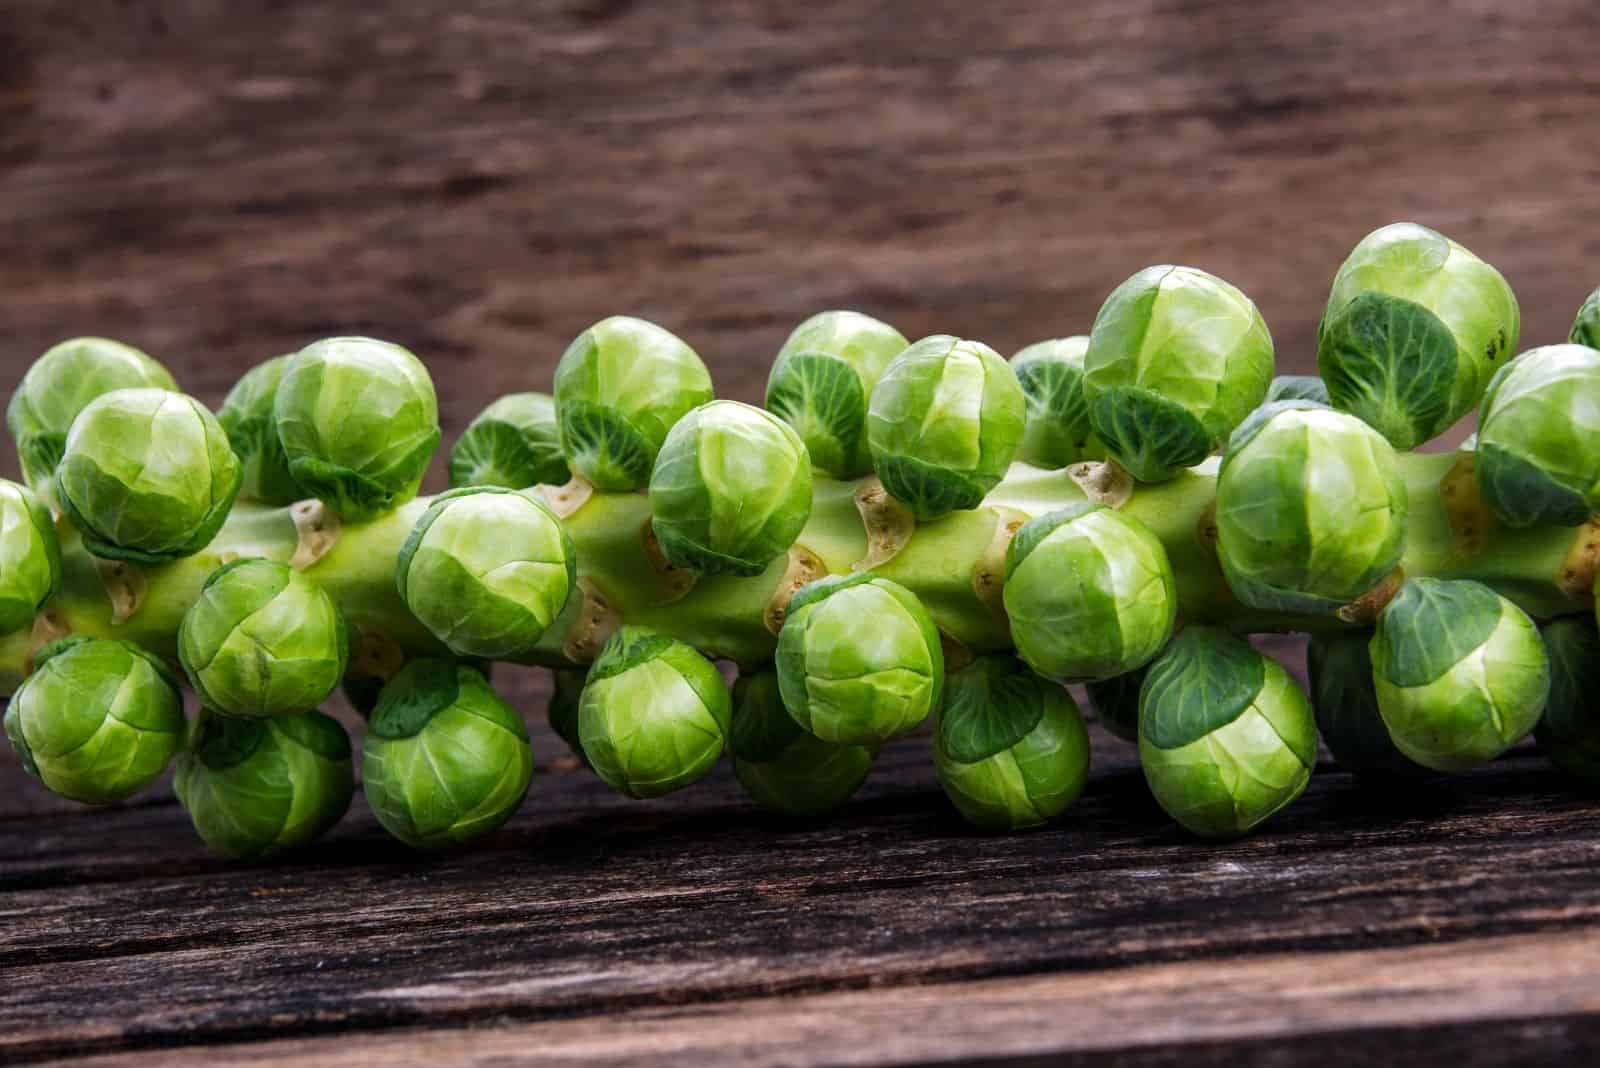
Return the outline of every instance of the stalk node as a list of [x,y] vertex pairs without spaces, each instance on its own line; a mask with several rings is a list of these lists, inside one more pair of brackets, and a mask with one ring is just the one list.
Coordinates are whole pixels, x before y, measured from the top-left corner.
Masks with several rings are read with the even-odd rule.
[[593,580],[587,577],[579,577],[577,584],[583,599],[578,616],[562,641],[562,653],[570,661],[577,664],[587,664],[593,661],[605,643],[622,622],[620,614],[609,597]]
[[35,616],[29,638],[25,664],[25,674],[32,674],[34,657],[41,648],[51,642],[68,637],[72,632],[70,627],[60,616],[57,608],[53,603],[48,605]]
[[1481,552],[1488,533],[1498,524],[1492,508],[1482,499],[1476,474],[1475,454],[1469,451],[1459,452],[1453,465],[1439,482],[1439,496],[1458,551],[1462,556],[1471,557]]
[[1597,595],[1597,585],[1600,581],[1600,519],[1593,519],[1577,528],[1573,544],[1563,561],[1556,577],[1556,585],[1570,597],[1584,603],[1592,603]]
[[1397,567],[1375,586],[1357,599],[1337,609],[1335,615],[1344,622],[1356,625],[1372,625],[1405,582],[1404,570]]
[[132,562],[111,560],[93,557],[96,570],[111,606],[111,625],[120,625],[136,614],[144,602],[148,587],[148,582],[143,571]]
[[290,507],[290,516],[297,533],[296,547],[288,562],[290,567],[300,571],[307,570],[331,551],[339,540],[342,524],[341,518],[318,499],[299,501]]
[[916,522],[912,513],[888,494],[880,480],[875,476],[868,476],[862,480],[854,495],[855,503],[865,528],[867,548],[866,555],[852,566],[852,571],[870,570],[882,565],[899,553],[910,540],[915,530]]
[[574,474],[568,483],[562,486],[541,485],[537,487],[546,501],[559,518],[565,519],[578,511],[590,498],[594,492],[594,486],[580,475]]
[[665,596],[661,603],[672,603],[684,598],[694,587],[699,577],[694,571],[673,566],[665,556],[653,528],[652,520],[648,518],[641,525],[641,542],[644,554],[653,572],[662,578],[665,588]]
[[1009,632],[1009,624],[1003,601],[1003,592],[1007,551],[1014,536],[1029,519],[1028,515],[1018,510],[1001,506],[990,506],[997,519],[990,543],[980,554],[972,569],[971,583],[974,594],[989,610],[999,625]]
[[355,636],[346,673],[347,677],[376,679],[385,684],[395,676],[405,666],[406,658],[401,647],[386,635],[371,631],[360,631]]
[[786,618],[788,605],[794,594],[802,587],[827,575],[828,570],[819,556],[797,543],[789,548],[786,570],[764,613],[764,619],[767,630],[776,636],[781,630]]
[[1071,465],[1065,469],[1066,476],[1079,487],[1089,501],[1117,510],[1131,498],[1135,483],[1131,475],[1112,459],[1102,461],[1089,461]]

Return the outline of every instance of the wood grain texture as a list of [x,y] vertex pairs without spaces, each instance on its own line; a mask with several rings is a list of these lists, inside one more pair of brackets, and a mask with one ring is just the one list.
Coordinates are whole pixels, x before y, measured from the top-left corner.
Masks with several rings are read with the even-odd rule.
[[[8,0],[0,25],[0,392],[55,339],[101,332],[147,347],[210,403],[252,362],[333,333],[367,332],[412,345],[434,369],[448,432],[502,391],[545,387],[564,343],[592,320],[621,310],[658,319],[698,347],[726,396],[759,400],[768,361],[790,326],[820,307],[857,306],[916,334],[962,332],[1008,352],[1039,337],[1085,331],[1105,293],[1141,265],[1178,260],[1219,272],[1253,295],[1272,326],[1283,371],[1311,368],[1315,324],[1335,267],[1362,233],[1399,217],[1438,226],[1504,270],[1522,299],[1525,346],[1557,340],[1600,272],[1595,108],[1600,99],[1600,8],[1587,0],[1395,0],[1361,5],[1133,0],[898,0],[877,4],[764,0],[426,0],[378,5],[311,0]],[[936,791],[922,739],[890,746],[860,798],[827,825],[797,828],[758,815],[727,775],[647,807],[617,799],[582,772],[543,773],[523,812],[477,851],[418,859],[387,840],[361,802],[326,842],[279,866],[233,867],[207,855],[164,790],[102,813],[67,806],[0,766],[0,1061],[17,1064],[99,1052],[120,1064],[243,1063],[745,1063],[950,1061],[983,1054],[1028,1064],[1585,1063],[1599,1046],[1595,800],[1574,794],[1531,752],[1399,796],[1321,767],[1307,796],[1259,836],[1215,847],[1195,844],[1153,808],[1130,748],[1097,732],[1091,788],[1061,828],[1001,839],[969,834]],[[505,681],[520,706],[537,715],[540,677],[513,671]],[[546,732],[534,743],[542,765],[559,752]]]

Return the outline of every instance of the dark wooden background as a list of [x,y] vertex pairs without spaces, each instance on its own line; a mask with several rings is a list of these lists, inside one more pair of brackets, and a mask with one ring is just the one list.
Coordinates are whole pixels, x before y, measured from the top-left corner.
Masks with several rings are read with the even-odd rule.
[[[1106,291],[1143,264],[1178,260],[1220,273],[1252,294],[1273,328],[1282,370],[1310,370],[1314,327],[1334,268],[1360,235],[1402,217],[1439,227],[1503,269],[1521,297],[1525,346],[1557,340],[1600,273],[1600,9],[1592,0],[1314,2],[656,0],[349,0],[5,0],[0,28],[0,392],[56,339],[101,332],[145,347],[212,404],[248,364],[332,333],[366,332],[411,345],[434,369],[448,431],[503,391],[545,387],[566,340],[599,316],[631,311],[677,330],[707,358],[723,395],[758,401],[768,360],[791,325],[818,308],[856,306],[909,333],[961,332],[1009,352],[1035,338],[1085,331]],[[727,776],[652,807],[620,802],[581,773],[552,771],[549,736],[537,740],[543,773],[522,815],[476,852],[419,862],[387,842],[361,802],[326,845],[272,869],[232,867],[208,858],[165,793],[107,812],[68,811],[8,767],[0,770],[0,1061],[102,1052],[114,1063],[514,1063],[921,1061],[985,1055],[1028,1063],[1515,1063],[1582,1058],[1600,1035],[1600,890],[1594,808],[1527,752],[1449,784],[1403,794],[1366,791],[1324,764],[1307,799],[1265,833],[1230,847],[1201,847],[1173,830],[1146,799],[1131,750],[1098,733],[1089,795],[1061,829],[997,840],[968,835],[938,797],[920,740],[892,746],[860,801],[825,828],[787,828],[754,814]],[[511,692],[536,716],[539,677],[515,673]]]

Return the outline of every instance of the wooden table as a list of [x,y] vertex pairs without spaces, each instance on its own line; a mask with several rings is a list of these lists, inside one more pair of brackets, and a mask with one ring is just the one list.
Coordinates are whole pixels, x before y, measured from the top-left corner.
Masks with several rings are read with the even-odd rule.
[[[330,333],[368,332],[411,344],[434,369],[448,431],[503,391],[544,387],[563,344],[592,320],[622,310],[660,320],[697,346],[726,396],[759,401],[769,358],[793,323],[823,306],[861,307],[916,335],[952,330],[1011,351],[1037,338],[1084,331],[1111,286],[1148,262],[1193,262],[1239,283],[1265,312],[1285,371],[1311,370],[1315,326],[1333,269],[1363,232],[1400,217],[1438,226],[1502,268],[1522,298],[1525,346],[1558,340],[1600,273],[1600,8],[1590,0],[1187,3],[1182,0],[817,0],[422,0],[378,5],[319,0],[7,0],[0,32],[0,390],[61,336],[103,332],[147,347],[211,404],[248,364]],[[208,857],[166,795],[96,813],[55,803],[8,765],[0,785],[0,1063],[91,1054],[108,1064],[874,1063],[971,1060],[1148,1064],[1583,1064],[1600,1042],[1600,804],[1567,791],[1531,752],[1404,795],[1363,789],[1324,765],[1305,798],[1263,833],[1222,847],[1196,844],[1153,809],[1130,748],[1097,732],[1091,789],[1059,829],[999,839],[969,834],[937,793],[921,739],[891,745],[857,801],[826,825],[794,828],[757,815],[726,775],[649,806],[618,800],[581,771],[545,771],[517,820],[477,850],[421,860],[390,845],[361,803],[325,843],[281,866],[235,868]],[[510,673],[512,694],[536,718],[541,679]],[[561,751],[541,734],[542,764]]]

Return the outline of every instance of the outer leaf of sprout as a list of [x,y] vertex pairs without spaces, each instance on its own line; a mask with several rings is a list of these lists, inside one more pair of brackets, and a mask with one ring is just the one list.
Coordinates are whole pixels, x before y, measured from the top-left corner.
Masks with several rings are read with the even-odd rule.
[[1595,698],[1600,692],[1600,633],[1594,621],[1586,617],[1570,617],[1549,622],[1541,630],[1551,667],[1551,682],[1548,702],[1536,733],[1541,746],[1558,768],[1570,776],[1591,782],[1600,781],[1600,703]]
[[30,490],[16,483],[0,479],[0,634],[17,630],[29,624],[43,605],[59,588],[62,570],[60,549],[54,524],[47,509]]
[[1418,578],[1408,582],[1383,611],[1370,646],[1379,708],[1395,745],[1411,760],[1438,771],[1462,771],[1496,757],[1534,729],[1545,706],[1550,684],[1549,661],[1534,624],[1518,607],[1477,582]]
[[714,401],[689,413],[671,429],[657,457],[649,487],[653,529],[665,558],[674,565],[707,574],[758,575],[794,542],[810,515],[812,500],[811,464],[804,443],[788,425],[767,411],[732,401]]
[[280,381],[274,403],[275,424],[295,481],[346,519],[358,522],[386,512],[413,499],[440,436],[436,395],[426,367],[409,351],[395,344],[368,338],[348,337],[317,341],[292,357]]
[[1575,344],[1582,344],[1595,349],[1600,349],[1600,288],[1596,288],[1584,302],[1577,313],[1568,339]]
[[898,584],[863,571],[852,575],[824,579],[806,586],[793,597],[778,643],[777,668],[784,705],[804,730],[827,742],[874,746],[916,728],[938,704],[943,684],[944,662],[938,634],[921,601]]
[[1483,399],[1476,448],[1476,471],[1482,494],[1502,521],[1517,528],[1542,524],[1579,525],[1600,514],[1600,351],[1579,344],[1563,344],[1532,349],[1506,364],[1493,378]]
[[887,491],[923,521],[936,519],[953,511],[975,508],[1004,475],[1020,443],[1026,421],[1026,401],[1015,374],[1002,358],[985,344],[937,334],[916,342],[894,358],[871,393],[867,422],[868,441],[877,474]]
[[521,490],[536,485],[562,485],[572,477],[560,444],[558,423],[553,399],[544,393],[524,392],[506,395],[493,402],[467,426],[451,451],[448,467],[451,488],[488,485]]
[[859,478],[872,470],[865,429],[868,397],[890,360],[908,346],[907,340],[893,326],[853,311],[824,311],[806,320],[790,335],[775,359],[767,386],[766,407],[795,430],[805,444],[814,467],[837,479]]
[[1329,613],[1363,595],[1393,571],[1406,547],[1409,499],[1392,447],[1381,435],[1355,417],[1301,400],[1264,405],[1233,434],[1218,476],[1216,522],[1219,559],[1233,593],[1246,604],[1264,611]]
[[414,615],[457,656],[515,660],[529,653],[566,606],[576,584],[576,553],[565,528],[537,492],[485,486],[452,490],[435,498],[409,535],[396,561],[397,590]]
[[1308,649],[1307,663],[1310,677],[1312,701],[1321,737],[1341,768],[1359,775],[1378,777],[1415,778],[1426,773],[1423,768],[1406,757],[1391,739],[1378,707],[1369,648],[1371,631],[1313,636]]
[[342,726],[328,717],[312,710],[259,721],[221,716],[204,716],[185,751],[178,758],[174,789],[201,837],[216,851],[234,859],[257,860],[302,847],[331,829],[346,812],[354,789],[351,747]]
[[823,815],[845,803],[863,783],[875,757],[870,747],[824,742],[801,729],[783,706],[776,672],[765,671],[741,675],[733,690],[734,708],[730,739],[735,775],[750,797],[761,807],[784,815],[807,818]]
[[1010,361],[1027,400],[1026,428],[1016,459],[1043,467],[1058,468],[1082,461],[1103,459],[1106,449],[1094,435],[1084,390],[1084,360],[1090,340],[1086,334],[1038,342],[1015,353]]
[[386,687],[370,719],[363,752],[363,786],[368,803],[384,828],[405,843],[419,849],[446,848],[467,843],[500,827],[515,813],[526,793],[534,767],[526,730],[519,715],[497,696],[479,671],[446,661],[420,659],[410,662]]
[[1102,506],[1082,504],[1037,517],[1023,526],[1008,547],[1003,599],[1017,653],[1037,672],[1057,680],[1104,679],[1136,670],[1156,655],[1166,643],[1174,625],[1177,599],[1172,570],[1161,542],[1139,520]]
[[290,357],[280,356],[261,363],[242,376],[227,395],[217,414],[218,422],[225,432],[242,468],[241,498],[278,506],[290,504],[310,496],[292,477],[288,460],[278,436],[274,413],[276,393]]
[[1331,403],[1326,383],[1317,375],[1280,375],[1274,377],[1270,382],[1264,404],[1269,404],[1279,401],[1298,400],[1327,405]]
[[177,386],[168,370],[142,352],[118,341],[93,336],[65,340],[48,350],[33,363],[12,395],[7,411],[7,424],[16,443],[25,479],[38,493],[53,493],[52,479],[74,419],[92,400],[105,393],[127,388],[152,388],[176,391]]
[[1213,452],[1248,413],[1262,402],[1273,370],[1273,346],[1267,327],[1253,303],[1240,291],[1217,277],[1192,268],[1161,265],[1142,270],[1115,289],[1096,317],[1085,359],[1084,387],[1093,429],[1113,459],[1142,482],[1164,481]]
[[1142,691],[1139,715],[1141,765],[1158,803],[1173,818],[1196,835],[1220,838],[1244,834],[1293,801],[1305,788],[1316,759],[1316,728],[1310,705],[1286,671],[1242,641],[1214,628],[1188,627],[1148,671]]
[[1318,363],[1334,406],[1368,422],[1400,449],[1411,448],[1448,428],[1477,403],[1495,369],[1516,349],[1521,317],[1513,292],[1498,272],[1444,235],[1412,223],[1396,223],[1371,233],[1358,244],[1337,273],[1318,334]]
[[162,389],[126,389],[102,394],[84,408],[72,425],[55,478],[55,497],[94,556],[154,564],[196,553],[213,538],[228,514],[242,479],[240,466],[216,418],[194,398]]
[[13,696],[5,713],[4,726],[25,770],[61,796],[84,803],[101,804],[124,800],[158,779],[180,746],[186,728],[177,681],[157,659],[130,643],[103,639],[71,638],[46,645],[37,655],[35,669]]
[[1089,740],[1076,704],[1062,687],[1037,677],[1013,656],[982,657],[950,678],[935,738],[935,765],[942,788],[967,821],[985,830],[1006,831],[1042,825],[1059,817],[1081,793],[1089,766]]
[[711,376],[696,353],[675,335],[648,321],[625,316],[612,316],[597,323],[574,339],[561,358],[555,373],[554,392],[563,449],[571,470],[602,490],[629,491],[646,485],[657,453],[672,426],[689,411],[713,399]]
[[623,626],[612,635],[591,667],[580,703],[579,730],[582,747],[596,773],[612,788],[629,797],[642,799],[660,796],[696,782],[712,769],[724,748],[731,715],[731,698],[715,666],[688,645],[638,627]]
[[197,694],[206,706],[232,716],[261,717],[312,710],[328,697],[339,684],[348,662],[348,634],[339,608],[322,586],[282,563],[256,558],[240,560],[220,568],[208,579],[197,600],[184,615],[178,634],[179,658]]

